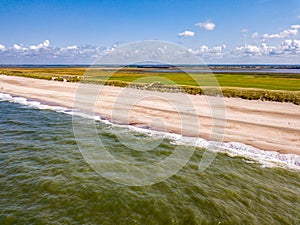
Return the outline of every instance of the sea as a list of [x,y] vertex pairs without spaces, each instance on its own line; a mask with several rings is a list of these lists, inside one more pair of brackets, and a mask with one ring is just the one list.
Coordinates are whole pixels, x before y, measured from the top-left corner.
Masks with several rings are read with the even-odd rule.
[[[135,143],[137,149],[151,140],[155,142],[159,133],[154,137],[146,129],[114,124],[101,118],[89,117],[69,109],[2,93],[0,99],[0,224],[168,224],[296,224],[300,224],[300,157],[295,155],[284,155],[271,151],[267,152],[238,143],[219,143],[220,148],[211,164],[203,171],[199,170],[199,162],[209,150],[207,140],[196,141],[191,138],[177,136],[173,134],[163,134],[158,145],[152,150],[143,152],[130,149],[126,143]],[[163,160],[174,152],[178,147],[195,148],[189,160],[175,173],[167,178],[148,184],[131,185],[113,180],[93,167],[85,157],[74,135],[74,117],[79,121],[90,121],[108,151],[120,161],[130,164],[133,157],[136,163],[149,164]],[[98,148],[94,139],[87,139],[89,145]],[[132,134],[119,139],[118,133]],[[103,164],[109,163],[103,158]]]

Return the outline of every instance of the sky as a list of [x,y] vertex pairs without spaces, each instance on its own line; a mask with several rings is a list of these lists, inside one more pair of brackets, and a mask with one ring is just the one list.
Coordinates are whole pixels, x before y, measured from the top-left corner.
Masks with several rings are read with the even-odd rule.
[[148,40],[165,41],[181,45],[204,60],[203,62],[221,64],[232,63],[243,64],[247,63],[270,64],[300,64],[300,0],[200,0],[196,1],[188,0],[153,0],[149,1],[137,0],[120,1],[116,0],[90,0],[66,1],[62,0],[40,1],[0,0],[0,64],[40,64],[91,63],[100,56],[118,47],[132,42]]

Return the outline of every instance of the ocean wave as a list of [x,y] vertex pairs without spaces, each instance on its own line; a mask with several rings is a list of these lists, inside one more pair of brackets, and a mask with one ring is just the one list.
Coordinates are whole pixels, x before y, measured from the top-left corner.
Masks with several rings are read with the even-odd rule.
[[295,154],[284,154],[274,151],[268,151],[259,149],[252,146],[237,142],[217,142],[205,140],[206,139],[185,137],[180,140],[174,142],[175,144],[182,145],[186,145],[195,146],[211,150],[217,152],[224,153],[231,157],[242,157],[246,158],[245,162],[250,163],[256,162],[261,164],[264,167],[279,167],[300,170],[300,156]]
[[58,112],[67,112],[68,110],[67,108],[59,106],[53,106],[45,104],[43,104],[37,101],[30,101],[27,99],[23,97],[14,97],[9,94],[1,93],[0,94],[0,101],[6,101],[19,104],[24,105],[30,108],[34,108],[44,110],[52,110]]
[[20,104],[30,108],[45,110],[51,110],[59,113],[63,113],[74,116],[77,116],[93,120],[113,126],[121,127],[156,138],[164,138],[170,140],[170,144],[179,145],[192,146],[206,149],[217,152],[224,153],[231,157],[243,157],[246,163],[251,163],[256,162],[262,165],[262,167],[278,167],[299,170],[300,168],[300,156],[293,154],[284,154],[274,151],[265,151],[242,143],[234,142],[219,142],[209,141],[201,138],[193,137],[188,137],[177,134],[160,131],[156,131],[145,128],[128,125],[121,125],[113,123],[108,120],[104,119],[99,116],[89,115],[78,110],[59,106],[48,105],[37,101],[31,101],[23,97],[17,97],[4,93],[0,93],[0,101],[5,101]]

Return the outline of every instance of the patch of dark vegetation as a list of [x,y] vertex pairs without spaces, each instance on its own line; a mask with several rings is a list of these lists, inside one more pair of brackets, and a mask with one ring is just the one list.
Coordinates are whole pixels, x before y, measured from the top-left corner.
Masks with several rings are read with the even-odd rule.
[[[222,88],[211,87],[201,88],[201,87],[182,85],[167,85],[157,82],[149,84],[139,83],[133,83],[121,81],[111,80],[106,81],[96,81],[97,84],[113,86],[134,88],[135,89],[147,90],[163,92],[180,93],[185,93],[193,95],[223,96],[226,97],[240,98],[250,100],[274,101],[279,102],[289,102],[298,105],[300,104],[300,91],[294,91],[272,90],[259,89],[241,88],[234,88],[220,87]],[[96,83],[92,81],[84,81],[87,83]]]
[[274,101],[279,102],[289,102],[298,105],[300,104],[300,91],[287,91],[275,90],[277,91],[271,90],[258,89],[238,88],[222,88],[222,92],[224,97],[232,97],[245,99],[252,100]]

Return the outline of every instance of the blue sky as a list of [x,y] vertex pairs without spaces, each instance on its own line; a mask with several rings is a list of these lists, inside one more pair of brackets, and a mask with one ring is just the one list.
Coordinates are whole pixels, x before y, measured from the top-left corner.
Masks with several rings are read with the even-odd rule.
[[209,63],[300,63],[300,0],[234,0],[186,1],[182,0],[146,1],[119,1],[115,0],[107,1],[26,1],[0,0],[0,63],[89,63],[106,51],[120,45],[136,41],[151,40],[159,40],[172,42],[186,47]]

